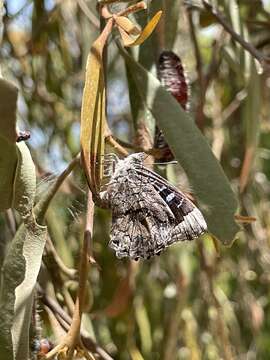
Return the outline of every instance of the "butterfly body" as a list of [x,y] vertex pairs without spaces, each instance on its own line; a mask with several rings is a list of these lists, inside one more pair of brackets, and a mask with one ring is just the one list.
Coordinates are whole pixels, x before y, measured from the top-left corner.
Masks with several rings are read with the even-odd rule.
[[117,258],[128,257],[133,259],[148,258],[155,255],[159,255],[162,250],[168,246],[178,241],[191,240],[198,237],[208,229],[202,214],[188,198],[182,193],[157,174],[143,166],[143,161],[145,157],[145,153],[136,153],[116,162],[115,170],[105,192],[100,193],[102,198],[112,210],[112,221],[110,247],[116,251]]

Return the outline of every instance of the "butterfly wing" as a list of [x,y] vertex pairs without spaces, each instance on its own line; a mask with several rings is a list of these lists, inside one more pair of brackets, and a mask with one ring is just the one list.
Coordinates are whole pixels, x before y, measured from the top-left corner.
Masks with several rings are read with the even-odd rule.
[[157,174],[143,166],[143,154],[138,153],[129,156],[123,161],[114,174],[106,190],[103,194],[103,198],[108,202],[109,206],[112,210],[112,221],[110,247],[114,249],[118,257],[129,257],[133,259],[143,258],[147,258],[160,253],[162,249],[178,241],[192,240],[198,237],[208,230],[202,214],[196,206],[180,191],[170,184],[163,178]]
[[129,257],[136,260],[140,258],[146,259],[158,254],[166,247],[171,236],[171,227],[167,222],[161,223],[151,214],[146,214],[143,208],[136,212],[132,212],[116,216],[113,215],[111,235],[109,246],[116,251],[116,256],[120,258],[125,257]]
[[170,209],[175,218],[174,228],[171,234],[171,239],[167,242],[171,244],[178,241],[191,240],[197,238],[207,231],[207,225],[201,212],[187,197],[187,196],[169,183],[164,178],[144,167],[137,167],[138,173],[143,177],[147,178],[148,180],[156,190],[160,196]]
[[173,229],[174,220],[174,216],[148,180],[134,172],[127,178],[121,178],[114,182],[108,189],[110,195],[110,200],[112,211],[112,221],[110,247],[116,251],[117,257],[129,257],[133,259],[144,258],[148,258],[154,255],[159,254],[162,249],[166,247],[168,242],[171,238],[171,233]]

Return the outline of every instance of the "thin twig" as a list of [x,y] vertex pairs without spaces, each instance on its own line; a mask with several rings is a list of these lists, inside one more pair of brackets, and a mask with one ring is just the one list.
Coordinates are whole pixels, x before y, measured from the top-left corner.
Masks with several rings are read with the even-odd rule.
[[127,150],[125,149],[130,149],[134,151],[135,152],[143,152],[149,155],[153,156],[157,159],[163,158],[165,151],[166,153],[166,149],[152,148],[154,147],[147,148],[132,144],[124,141],[116,137],[110,133],[109,134],[105,136],[105,138],[106,142],[112,146],[116,151],[119,155],[127,156],[129,154]]
[[235,97],[227,107],[223,110],[222,115],[222,119],[223,123],[237,110],[242,103],[245,98],[247,97],[247,92],[245,88],[237,93]]
[[189,25],[191,37],[193,43],[195,56],[196,60],[196,65],[198,76],[200,86],[202,89],[204,82],[203,77],[203,70],[201,54],[197,39],[195,28],[193,21],[193,17],[192,12],[190,8],[187,9],[187,10]]
[[[94,205],[91,192],[89,191],[88,197],[86,222],[83,245],[81,253],[81,260],[79,272],[79,287],[72,321],[69,317],[59,306],[55,301],[51,299],[49,300],[45,293],[40,288],[39,290],[43,296],[43,301],[47,306],[51,308],[53,307],[66,322],[71,324],[67,334],[61,342],[44,357],[47,359],[52,359],[57,354],[61,352],[65,352],[67,360],[73,359],[74,351],[78,348],[82,351],[87,359],[94,359],[93,355],[86,350],[85,347],[90,350],[89,345],[93,346],[93,342],[89,338],[81,337],[81,319],[85,298],[89,265],[89,259],[91,255],[91,243],[93,228]],[[95,345],[95,352],[99,353],[101,358],[107,360],[111,360],[111,357]]]
[[77,0],[77,2],[79,6],[86,16],[94,26],[98,29],[100,28],[100,24],[99,20],[90,10],[84,0]]
[[79,163],[80,159],[80,155],[77,155],[70,163],[67,167],[57,178],[54,184],[49,188],[48,193],[45,197],[38,202],[34,209],[35,213],[37,217],[37,222],[41,224],[43,221],[45,214],[52,199],[56,194],[63,182]]
[[126,16],[132,13],[139,12],[137,11],[145,10],[147,7],[146,3],[143,1],[141,1],[137,3],[133,5],[132,5],[116,14],[118,16]]
[[197,108],[196,120],[198,126],[201,130],[203,129],[204,121],[204,115],[203,111],[205,99],[205,91],[206,93],[205,85],[205,81],[203,71],[202,60],[198,42],[196,34],[195,27],[193,22],[192,11],[189,7],[187,10],[190,32],[195,54],[197,72],[198,76],[199,85],[200,97],[199,102]]
[[230,34],[233,39],[237,42],[246,50],[256,59],[257,59],[262,66],[264,68],[269,70],[270,64],[270,58],[259,51],[251,44],[246,41],[237,33],[234,30],[219,11],[211,5],[208,1],[204,0],[203,0],[203,4],[206,10],[208,10],[217,21],[218,23],[222,25],[225,30]]
[[58,267],[62,272],[64,274],[69,278],[71,279],[75,279],[77,274],[77,270],[69,268],[64,264],[62,260],[58,254],[50,237],[49,235],[47,238],[46,245],[46,249],[49,254],[51,254],[54,260]]
[[105,141],[111,145],[117,152],[117,153],[121,155],[126,156],[128,155],[128,151],[114,138],[111,134],[109,134],[105,137]]
[[205,77],[205,84],[204,82],[205,90],[205,94],[212,79],[213,79],[217,72],[221,62],[220,51],[225,38],[227,34],[224,30],[223,28],[218,35],[216,37],[212,45],[212,59],[210,64],[208,67]]
[[[45,292],[41,293],[42,298],[42,302],[47,305],[48,308],[52,310],[52,312],[57,319],[57,320],[62,327],[67,333],[69,329],[72,322],[72,318],[67,314],[57,302],[48,296],[47,296]],[[82,342],[86,348],[90,351],[99,355],[101,359],[106,360],[113,360],[109,354],[97,344],[95,342],[88,334],[84,329],[81,329],[81,338]]]
[[64,351],[66,355],[66,360],[72,360],[75,351],[78,347],[84,353],[85,357],[89,359],[93,358],[93,356],[87,352],[81,340],[81,317],[82,315],[86,292],[88,275],[88,272],[90,264],[88,260],[91,255],[91,243],[93,227],[94,205],[91,192],[89,191],[88,195],[87,210],[86,221],[83,244],[81,252],[81,259],[79,271],[79,286],[75,306],[71,324],[67,334],[66,335],[59,345],[58,345],[47,354],[46,355],[45,359],[51,359],[60,352]]
[[66,306],[67,310],[69,314],[73,315],[75,307],[75,304],[73,299],[70,293],[67,288],[66,283],[64,283],[62,287],[62,293],[64,302]]
[[56,339],[61,339],[64,335],[65,337],[66,332],[63,328],[62,324],[60,323],[55,314],[49,307],[45,305],[44,308],[47,314],[49,322],[50,322],[50,326],[53,331],[54,335],[55,335]]
[[89,266],[90,265],[88,260],[90,256],[90,250],[93,228],[94,205],[91,192],[89,190],[88,194],[88,198],[86,220],[83,244],[81,252],[81,259],[79,273],[79,285],[72,322],[71,326],[67,335],[67,342],[71,350],[68,355],[67,360],[71,360],[73,356],[72,347],[74,351],[74,349],[79,340],[82,313],[85,300],[86,291]]

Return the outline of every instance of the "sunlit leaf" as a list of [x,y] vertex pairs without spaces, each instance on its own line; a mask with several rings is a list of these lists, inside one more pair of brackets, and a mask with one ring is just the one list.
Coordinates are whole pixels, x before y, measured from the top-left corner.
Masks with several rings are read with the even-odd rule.
[[104,73],[102,60],[103,50],[104,46],[112,28],[113,21],[110,19],[99,38],[94,42],[90,50],[87,61],[85,83],[82,102],[81,119],[81,136],[82,158],[84,170],[91,190],[96,194],[100,185],[102,173],[102,157],[104,154],[104,130],[106,119]]
[[127,17],[123,16],[115,16],[115,18],[114,18],[117,25],[123,29],[123,30],[129,34],[134,35],[139,35],[140,33],[140,29],[130,20]]
[[158,11],[154,16],[147,24],[135,41],[129,45],[126,46],[135,46],[140,45],[151,35],[158,23],[162,14],[162,11]]
[[124,30],[120,27],[118,29],[123,42],[123,45],[126,47],[130,46],[134,43],[134,39]]

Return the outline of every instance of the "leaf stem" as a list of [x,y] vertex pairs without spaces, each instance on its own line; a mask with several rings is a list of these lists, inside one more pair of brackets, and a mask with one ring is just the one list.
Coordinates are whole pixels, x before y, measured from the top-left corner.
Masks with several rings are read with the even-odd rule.
[[89,259],[91,255],[91,244],[93,227],[94,205],[92,198],[92,194],[89,190],[88,194],[87,207],[86,222],[84,234],[83,245],[81,251],[81,258],[79,270],[79,286],[73,315],[71,325],[64,339],[51,351],[46,355],[46,359],[52,359],[54,355],[60,352],[64,351],[66,354],[66,360],[73,360],[74,351],[78,348],[83,351],[85,356],[90,359],[93,359],[93,356],[87,352],[82,342],[80,333],[81,323],[81,317],[83,312],[83,308],[85,300],[86,290],[89,268],[90,264]]
[[60,271],[64,274],[69,278],[71,279],[75,279],[77,274],[77,272],[75,269],[69,268],[65,265],[63,261],[57,252],[51,239],[49,235],[47,238],[46,245],[46,249],[48,253],[49,254],[50,254],[57,265]]
[[[81,252],[81,258],[79,272],[79,285],[77,297],[76,299],[74,312],[71,325],[69,331],[67,335],[67,345],[74,349],[75,345],[80,341],[80,335],[81,319],[85,298],[87,282],[88,275],[90,263],[89,264],[89,259],[91,251],[91,244],[93,228],[94,205],[91,192],[89,190],[88,195],[87,208],[86,221],[83,244]],[[72,360],[73,352],[70,350],[68,355],[67,360]]]
[[99,29],[100,24],[99,20],[91,11],[88,7],[85,1],[83,0],[77,0],[77,2],[79,6],[83,12],[89,20],[95,27],[95,28]]

